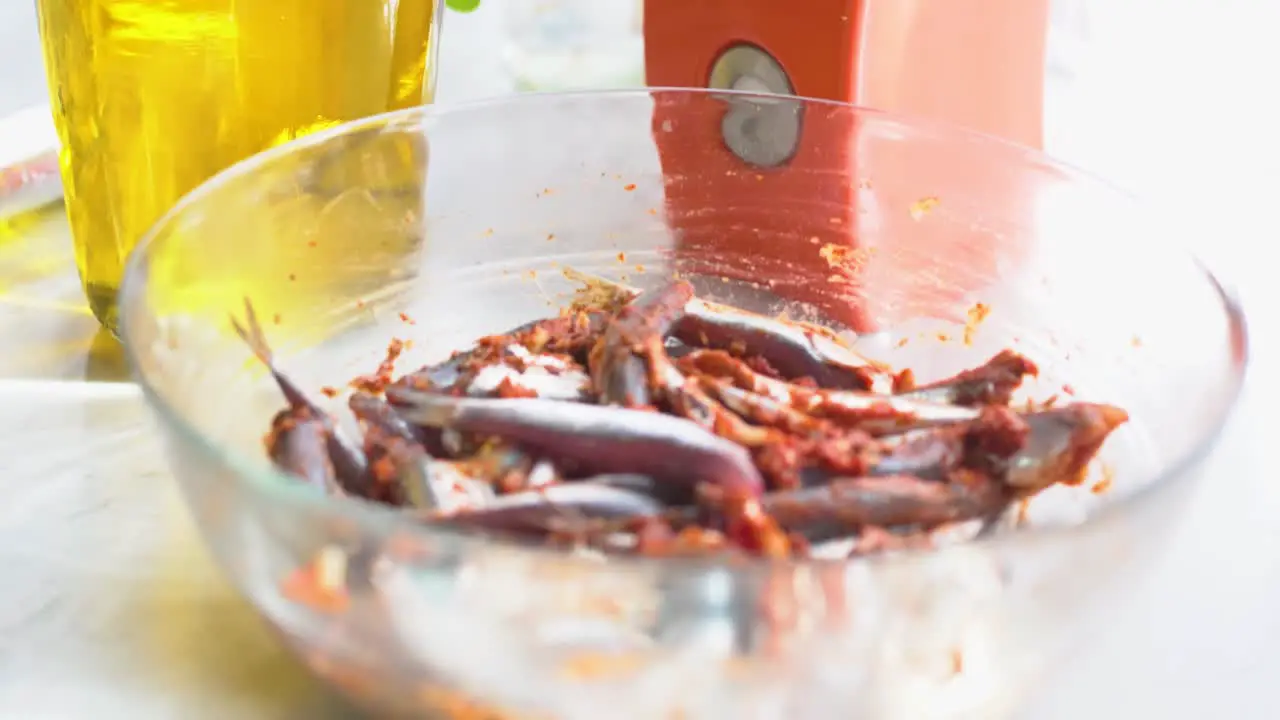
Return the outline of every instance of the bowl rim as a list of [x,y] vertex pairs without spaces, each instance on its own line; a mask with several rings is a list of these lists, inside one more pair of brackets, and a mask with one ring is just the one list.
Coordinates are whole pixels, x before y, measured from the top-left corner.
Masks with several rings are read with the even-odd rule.
[[[406,535],[431,542],[444,541],[461,553],[474,549],[499,549],[535,560],[597,563],[564,551],[450,527],[431,527],[408,518],[402,511],[363,500],[316,494],[269,463],[254,462],[242,453],[211,440],[167,402],[142,368],[129,308],[145,303],[149,252],[187,212],[232,179],[250,176],[279,159],[355,134],[377,128],[412,127],[421,130],[431,119],[552,100],[613,99],[665,96],[754,99],[777,102],[780,96],[747,91],[673,87],[532,92],[453,103],[424,105],[382,113],[332,126],[257,153],[222,170],[184,195],[148,229],[129,256],[119,292],[120,338],[134,377],[153,411],[213,462],[229,467],[237,483],[245,483],[273,501],[340,515],[360,523],[377,523],[389,537]],[[1249,333],[1245,312],[1237,295],[1196,255],[1179,246],[1175,251],[1198,269],[1216,293],[1225,317],[1235,366],[1221,408],[1199,440],[1168,464],[1164,471],[1133,492],[1094,510],[1081,523],[1030,527],[978,538],[956,546],[898,551],[887,558],[874,555],[849,558],[810,558],[777,560],[755,557],[734,559],[731,567],[736,573],[778,566],[815,567],[884,561],[901,562],[937,555],[953,548],[997,548],[1016,543],[1022,546],[1064,539],[1130,513],[1195,473],[1187,472],[1213,452],[1237,407],[1250,367]],[[784,97],[805,107],[822,106],[887,120],[921,132],[944,135],[1018,152],[1041,165],[1141,206],[1133,193],[1072,164],[1058,160],[1040,150],[992,135],[936,120],[830,100],[800,96]],[[686,567],[690,570],[727,569],[724,558],[688,557],[609,556],[613,570]]]

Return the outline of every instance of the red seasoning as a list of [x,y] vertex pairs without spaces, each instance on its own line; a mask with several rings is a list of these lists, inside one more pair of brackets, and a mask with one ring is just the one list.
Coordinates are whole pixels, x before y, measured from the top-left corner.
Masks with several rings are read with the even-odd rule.
[[[404,508],[422,520],[525,540],[620,554],[806,557],[831,541],[851,540],[854,555],[928,548],[935,530],[999,517],[1049,486],[1078,483],[1109,434],[1128,419],[1122,409],[1098,403],[1068,402],[1013,407],[1013,394],[1039,368],[1022,354],[1007,349],[953,376],[922,383],[909,368],[895,369],[861,355],[825,328],[694,301],[693,286],[681,279],[641,292],[594,280],[576,294],[572,308],[497,335],[484,336],[449,358],[396,378],[395,366],[407,343],[392,339],[377,370],[352,380],[349,404],[363,436],[355,442],[286,378],[276,376],[291,403],[274,418],[268,442],[271,458],[286,472],[330,492]],[[242,333],[269,360],[259,327]],[[293,593],[313,598],[319,593],[295,578]],[[968,314],[975,327],[990,311],[979,303]],[[1109,480],[1091,487],[1103,493]]]

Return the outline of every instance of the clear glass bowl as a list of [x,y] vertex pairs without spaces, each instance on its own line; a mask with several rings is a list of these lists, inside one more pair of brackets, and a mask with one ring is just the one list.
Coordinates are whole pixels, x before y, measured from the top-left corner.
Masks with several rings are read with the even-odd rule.
[[[450,718],[480,709],[523,718],[996,718],[1018,707],[1105,611],[1129,595],[1164,538],[1238,394],[1247,358],[1241,311],[1202,267],[1172,244],[1177,230],[1120,192],[1029,150],[966,132],[838,104],[684,90],[522,96],[466,106],[416,109],[342,126],[248,160],[192,193],[160,223],[132,258],[122,297],[123,328],[132,361],[168,439],[172,466],[208,545],[231,579],[313,670],[371,709],[391,713]],[[1019,511],[1021,526],[980,542],[856,561],[778,565],[632,560],[605,562],[433,531],[381,507],[316,496],[269,466],[260,441],[282,397],[228,325],[252,297],[285,370],[308,388],[335,385],[376,366],[390,337],[414,339],[402,370],[554,310],[574,287],[560,272],[567,267],[648,286],[678,269],[714,299],[860,330],[866,351],[937,377],[1012,345],[1041,363],[1043,377],[1030,393],[1072,393],[1122,405],[1133,420],[1110,440],[1099,475],[1081,487],[1054,489]],[[302,567],[318,568],[343,601],[304,602],[290,578]],[[766,624],[757,609],[765,598],[774,612]]]

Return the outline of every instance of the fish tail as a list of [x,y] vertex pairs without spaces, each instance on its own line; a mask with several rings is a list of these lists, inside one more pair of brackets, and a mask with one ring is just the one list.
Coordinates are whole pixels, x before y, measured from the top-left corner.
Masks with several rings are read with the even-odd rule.
[[417,425],[434,428],[445,428],[450,426],[458,415],[462,405],[462,399],[453,397],[399,389],[393,392],[397,412],[406,420]]
[[274,360],[272,351],[250,300],[247,296],[244,300],[245,310],[245,322],[243,326],[232,314],[231,323],[236,333],[246,344],[257,358],[270,368],[274,368]]

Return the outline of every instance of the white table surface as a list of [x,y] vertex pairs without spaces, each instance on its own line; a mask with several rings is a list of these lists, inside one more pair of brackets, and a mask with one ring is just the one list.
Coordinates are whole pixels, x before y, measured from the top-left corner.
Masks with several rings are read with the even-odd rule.
[[[1029,714],[1036,720],[1121,716],[1187,720],[1211,717],[1245,720],[1280,717],[1280,483],[1262,453],[1275,444],[1263,430],[1265,413],[1280,396],[1272,369],[1279,358],[1280,308],[1272,254],[1277,237],[1271,211],[1280,188],[1280,108],[1269,69],[1280,67],[1280,44],[1274,40],[1280,9],[1262,0],[1170,1],[1089,2],[1089,46],[1051,98],[1049,150],[1156,199],[1186,219],[1184,236],[1169,241],[1192,243],[1238,288],[1250,312],[1255,370],[1236,418],[1217,453],[1212,472],[1150,587],[1070,669]],[[123,378],[119,351],[100,336],[78,293],[64,224],[55,208],[15,239],[0,240],[0,325],[10,340],[0,358],[0,494],[0,570],[7,576],[0,594],[0,718],[341,718],[351,712],[292,661],[210,566],[169,478],[144,409]],[[446,35],[441,93],[444,100],[502,90],[495,63],[476,60],[495,23],[483,10],[475,16],[455,19]],[[0,64],[25,71],[0,74],[0,114],[40,99],[30,4],[21,0],[0,6]]]

